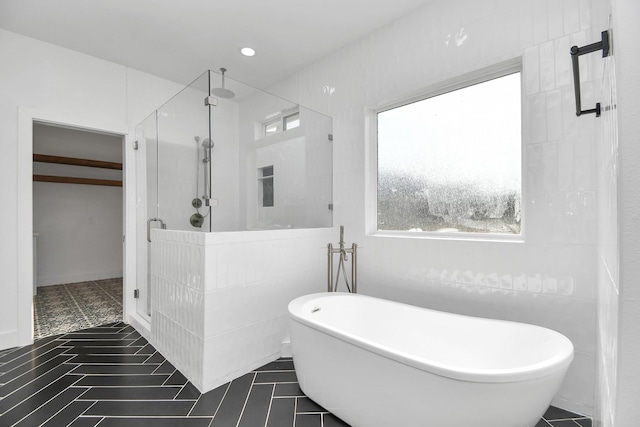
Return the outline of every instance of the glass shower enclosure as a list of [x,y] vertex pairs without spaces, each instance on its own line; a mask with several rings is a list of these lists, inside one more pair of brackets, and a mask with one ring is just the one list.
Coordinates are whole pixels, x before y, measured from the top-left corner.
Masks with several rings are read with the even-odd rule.
[[332,227],[332,121],[330,117],[232,79],[213,71],[207,71],[141,122],[135,129],[136,143],[137,313],[148,320],[151,312],[150,270],[153,258],[149,255],[153,228],[160,228],[190,232],[248,232],[261,230]]

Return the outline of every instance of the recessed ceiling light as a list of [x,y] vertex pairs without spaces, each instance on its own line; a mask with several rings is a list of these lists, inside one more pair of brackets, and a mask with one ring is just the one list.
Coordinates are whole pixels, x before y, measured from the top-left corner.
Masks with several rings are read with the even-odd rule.
[[241,52],[244,56],[251,57],[255,55],[255,50],[249,47],[245,47],[241,49]]

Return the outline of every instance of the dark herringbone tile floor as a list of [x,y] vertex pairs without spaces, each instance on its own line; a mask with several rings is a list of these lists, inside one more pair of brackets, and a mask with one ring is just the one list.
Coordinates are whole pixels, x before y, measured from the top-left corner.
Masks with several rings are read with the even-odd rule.
[[[37,340],[33,345],[0,352],[0,426],[25,426],[122,427],[326,427],[347,426],[343,422],[316,404],[302,393],[298,384],[292,360],[287,358],[277,360],[203,395],[131,327],[122,322]],[[536,427],[592,427],[589,419],[552,407]]]
[[345,426],[342,422],[318,406],[305,396],[299,388],[291,359],[279,359],[203,395],[131,327],[121,322],[38,340],[31,346],[0,352],[0,426],[111,426],[198,427],[265,426],[274,427],[299,426]]

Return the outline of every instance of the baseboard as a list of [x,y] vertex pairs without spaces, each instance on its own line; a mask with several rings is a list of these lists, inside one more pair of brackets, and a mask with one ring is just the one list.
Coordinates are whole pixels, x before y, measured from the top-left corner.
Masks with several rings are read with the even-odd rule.
[[17,331],[14,330],[10,331],[0,332],[0,350],[3,350],[11,348],[16,347],[18,342]]
[[278,359],[278,354],[272,354],[244,366],[232,372],[216,378],[212,380],[208,380],[207,383],[203,384],[202,389],[198,388],[201,393],[205,393],[231,381],[266,364]]
[[284,341],[282,342],[281,357],[292,357],[292,354],[291,345],[290,341]]
[[113,270],[113,271],[85,273],[61,276],[37,276],[37,286],[39,287],[83,282],[123,277],[123,273],[122,270]]
[[151,324],[147,320],[142,318],[136,314],[127,316],[126,322],[133,327],[136,331],[140,333],[140,335],[150,342],[151,340]]

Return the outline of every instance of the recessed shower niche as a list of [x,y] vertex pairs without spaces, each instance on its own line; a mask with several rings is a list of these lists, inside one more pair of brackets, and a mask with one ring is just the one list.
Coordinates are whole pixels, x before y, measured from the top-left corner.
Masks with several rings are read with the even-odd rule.
[[323,274],[315,274],[321,281],[302,279],[318,268],[322,272],[325,246],[332,227],[332,119],[325,115],[208,70],[136,127],[137,316],[148,324],[152,343],[203,392],[232,378],[235,373],[243,373],[279,356],[286,336],[285,314],[287,302],[296,296],[323,288]]

